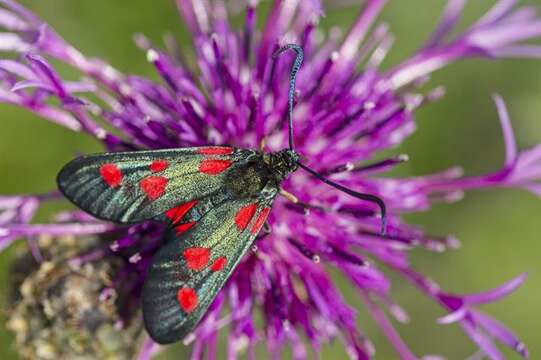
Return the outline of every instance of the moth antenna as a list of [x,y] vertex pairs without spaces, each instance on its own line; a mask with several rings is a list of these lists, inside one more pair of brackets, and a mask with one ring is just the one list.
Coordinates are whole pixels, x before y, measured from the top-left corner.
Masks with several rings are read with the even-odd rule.
[[288,97],[288,106],[289,146],[290,150],[294,150],[293,129],[293,108],[296,78],[298,72],[301,66],[303,61],[304,55],[302,48],[298,45],[294,44],[288,44],[275,51],[273,55],[273,59],[275,59],[281,54],[286,51],[290,49],[294,50],[296,53],[296,57],[291,70]]
[[327,184],[347,194],[359,199],[377,204],[379,206],[381,214],[381,227],[380,231],[381,235],[385,235],[387,218],[386,217],[386,206],[383,200],[377,196],[369,194],[364,193],[360,193],[345,187],[339,184],[328,179],[322,175],[303,164],[299,162],[298,165],[303,169],[318,179]]
[[[299,45],[293,44],[287,44],[274,52],[273,59],[277,58],[280,54],[291,49],[296,52],[296,57],[291,70],[288,97],[288,116],[289,138],[289,146],[290,150],[294,150],[293,128],[293,116],[294,98],[296,78],[298,72],[302,64],[304,56],[303,50]],[[381,234],[384,235],[386,228],[386,205],[382,199],[374,195],[356,192],[330,180],[310,168],[299,162],[298,165],[315,177],[327,184],[341,191],[359,199],[371,202],[376,204],[379,206],[381,214]]]

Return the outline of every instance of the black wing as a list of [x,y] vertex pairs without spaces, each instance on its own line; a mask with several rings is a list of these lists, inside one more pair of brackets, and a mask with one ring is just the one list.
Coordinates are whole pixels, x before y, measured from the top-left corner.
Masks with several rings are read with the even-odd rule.
[[142,300],[144,321],[148,332],[155,341],[162,344],[174,342],[187,336],[198,323],[243,256],[249,248],[266,220],[279,187],[270,181],[257,199],[234,199],[225,201],[208,211],[197,223],[188,230],[178,235],[173,228],[167,234],[166,242],[155,255],[143,288]]
[[134,223],[153,218],[182,203],[211,196],[219,192],[232,169],[251,160],[255,155],[255,151],[236,149],[229,147],[201,147],[199,148],[189,148],[90,155],[77,158],[66,165],[60,172],[57,178],[58,187],[65,196],[76,205],[97,218],[122,223]]

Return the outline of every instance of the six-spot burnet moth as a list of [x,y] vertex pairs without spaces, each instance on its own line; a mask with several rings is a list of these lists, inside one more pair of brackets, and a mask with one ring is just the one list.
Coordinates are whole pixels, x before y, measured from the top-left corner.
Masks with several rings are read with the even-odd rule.
[[296,76],[303,60],[303,51],[298,45],[290,44],[278,49],[274,57],[289,49],[295,50],[296,56],[291,73],[288,97],[289,148],[273,153],[222,146],[214,146],[100,154],[80,157],[67,164],[58,175],[58,187],[67,198],[80,208],[98,218],[124,224],[153,220],[165,222],[169,225],[164,235],[164,243],[153,257],[142,292],[142,307],[145,326],[151,337],[158,343],[167,344],[183,338],[194,329],[251,245],[266,221],[274,199],[279,192],[282,180],[300,167],[318,179],[354,197],[375,203],[380,207],[382,218],[382,233],[385,228],[385,204],[376,196],[356,192],[329,180],[300,162],[299,156],[294,149],[292,116]]

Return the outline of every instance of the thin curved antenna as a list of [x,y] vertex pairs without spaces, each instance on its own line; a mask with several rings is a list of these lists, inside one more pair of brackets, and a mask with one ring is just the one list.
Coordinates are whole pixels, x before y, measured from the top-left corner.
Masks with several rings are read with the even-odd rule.
[[387,218],[386,217],[386,205],[382,199],[374,195],[364,193],[360,193],[345,187],[326,178],[322,175],[313,170],[305,165],[299,162],[298,165],[303,169],[318,179],[327,184],[347,194],[359,199],[377,204],[379,206],[381,214],[381,227],[380,231],[382,235],[385,235]]
[[[304,56],[303,50],[299,45],[293,44],[287,44],[273,53],[273,59],[275,59],[284,52],[291,49],[296,52],[296,56],[290,75],[290,80],[288,96],[288,116],[289,138],[289,146],[290,150],[294,150],[293,128],[293,113],[295,86],[297,74],[302,64]],[[299,166],[312,175],[323,182],[349,195],[359,199],[377,204],[379,206],[381,213],[381,234],[384,235],[386,230],[386,205],[382,199],[374,195],[356,192],[330,180],[298,161]]]
[[301,66],[303,61],[304,55],[302,48],[298,45],[294,44],[287,44],[276,51],[273,55],[273,59],[277,58],[281,54],[286,51],[290,49],[294,50],[296,53],[296,57],[291,71],[290,78],[290,83],[288,97],[288,104],[289,138],[289,146],[290,150],[294,150],[293,127],[293,108],[295,87],[296,77],[299,70]]

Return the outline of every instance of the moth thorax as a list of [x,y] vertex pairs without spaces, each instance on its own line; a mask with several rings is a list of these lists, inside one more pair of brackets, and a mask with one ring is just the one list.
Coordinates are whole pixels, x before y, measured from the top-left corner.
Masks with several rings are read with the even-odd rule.
[[264,157],[265,161],[276,175],[278,180],[282,180],[298,168],[299,155],[294,151],[289,149],[285,149],[275,153],[266,154]]

